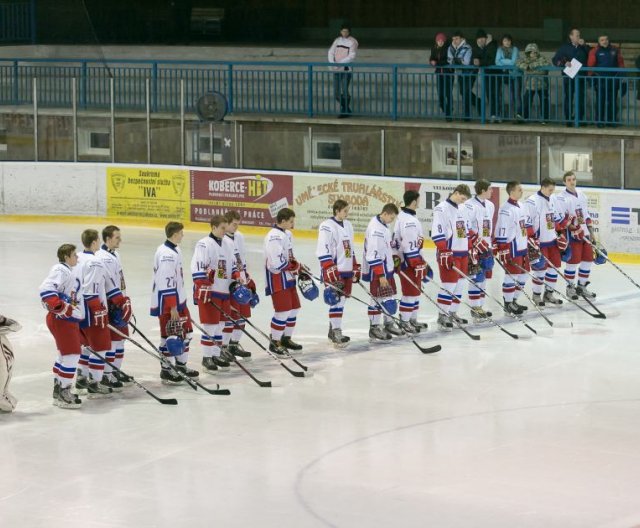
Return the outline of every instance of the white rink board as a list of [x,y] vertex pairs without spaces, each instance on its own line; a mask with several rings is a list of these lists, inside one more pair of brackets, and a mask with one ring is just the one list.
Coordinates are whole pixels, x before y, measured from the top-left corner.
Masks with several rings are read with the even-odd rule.
[[[4,162],[0,164],[0,214],[11,215],[27,215],[96,216],[102,218],[106,216],[106,167],[119,166],[112,164]],[[594,223],[602,241],[610,253],[620,253],[640,255],[640,192],[605,189],[583,188],[589,197],[590,209],[594,217]],[[473,182],[466,181],[434,180],[408,178],[403,181],[405,185],[418,184],[421,193],[427,193],[419,213],[421,220],[429,225],[432,216],[433,200],[446,198],[447,190],[459,183],[466,183],[473,187]],[[392,182],[394,190],[401,179],[357,176],[357,180],[369,181],[383,188]],[[627,224],[612,224],[612,211],[613,207],[628,209]],[[319,181],[335,181],[346,175],[312,174],[313,178]],[[286,174],[308,178],[311,174],[282,171],[259,171],[265,174]],[[525,196],[536,191],[538,186],[525,185]],[[496,183],[502,190],[500,194],[500,203],[507,199],[503,184]],[[246,170],[224,169],[224,172],[246,174]],[[155,166],[175,169],[175,166]],[[139,165],[141,169],[154,167]],[[132,165],[121,165],[128,168],[136,167]]]

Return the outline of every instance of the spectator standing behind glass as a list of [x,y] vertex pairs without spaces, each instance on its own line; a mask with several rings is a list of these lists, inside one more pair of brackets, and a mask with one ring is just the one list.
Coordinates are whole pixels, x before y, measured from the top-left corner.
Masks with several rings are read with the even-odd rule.
[[[581,69],[573,80],[563,73],[564,109],[564,114],[567,127],[573,126],[573,119],[577,117],[579,121],[583,121],[586,104],[585,98],[586,94],[585,72]],[[590,48],[581,37],[580,30],[576,28],[572,28],[568,35],[569,41],[561,46],[553,57],[552,61],[553,65],[563,68],[574,59],[578,60],[583,66],[587,65],[588,56]],[[575,97],[578,97],[578,115],[575,116]]]
[[547,68],[551,66],[550,60],[540,54],[537,44],[533,43],[529,43],[525,48],[524,56],[519,58],[516,63],[517,67],[524,73],[524,98],[523,111],[525,120],[529,120],[533,99],[537,97],[540,110],[541,121],[544,125],[549,116],[549,89],[548,72]]
[[[490,104],[490,115],[495,116],[497,112],[495,93],[495,85],[498,72],[495,67],[497,48],[496,42],[492,40],[492,36],[486,33],[483,29],[478,29],[476,36],[476,43],[472,50],[473,65],[485,69],[485,86],[481,88],[486,99]],[[475,106],[478,113],[481,113],[481,105],[482,99],[472,94],[471,102]],[[472,81],[472,91],[477,77],[473,74]]]
[[[471,64],[472,54],[471,46],[467,43],[461,31],[457,31],[453,33],[451,45],[448,47],[447,55],[448,64],[456,66],[468,66]],[[471,94],[472,85],[471,80],[476,77],[471,70],[459,68],[455,70],[455,75],[457,79],[458,90],[463,102],[464,114],[465,121],[470,121],[471,115]]]
[[338,64],[341,66],[334,66],[334,93],[335,99],[340,103],[340,118],[347,117],[351,114],[349,87],[352,79],[352,75],[351,68],[345,65],[355,60],[358,47],[358,43],[356,39],[350,35],[351,31],[349,26],[343,24],[340,30],[340,34],[334,41],[328,52],[328,62]]
[[[603,72],[590,72],[588,74],[596,77],[593,82],[597,100],[597,125],[599,129],[605,126],[605,125],[615,127],[618,119],[617,112],[617,100],[620,83],[619,77],[622,76],[622,72],[607,71]],[[617,47],[610,44],[608,35],[601,35],[598,39],[598,45],[590,50],[587,63],[590,68],[623,68],[625,67],[622,55]]]
[[521,76],[521,72],[516,66],[519,56],[519,51],[517,47],[513,46],[513,40],[511,34],[504,34],[501,41],[501,46],[497,49],[495,64],[503,69],[497,77],[495,96],[498,113],[497,116],[499,122],[504,115],[502,102],[503,92],[503,85],[507,83],[507,90],[509,98],[510,116],[515,113],[515,117],[518,121],[522,120]]
[[451,121],[452,101],[453,73],[453,69],[446,67],[449,65],[448,58],[447,36],[441,32],[435,35],[435,42],[431,49],[429,62],[435,69],[438,97],[439,105],[441,110],[445,115],[447,121]]

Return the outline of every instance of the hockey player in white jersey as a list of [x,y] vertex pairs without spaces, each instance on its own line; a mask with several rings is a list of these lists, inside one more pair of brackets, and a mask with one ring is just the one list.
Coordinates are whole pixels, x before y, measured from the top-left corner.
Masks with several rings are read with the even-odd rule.
[[520,202],[523,192],[521,184],[516,181],[512,181],[507,184],[506,189],[509,198],[500,208],[496,224],[495,233],[497,245],[497,252],[496,256],[505,268],[506,272],[503,283],[504,312],[513,315],[520,315],[528,308],[517,303],[518,298],[525,286],[529,276],[526,272],[530,270],[528,255],[528,238],[534,234],[532,228],[528,227],[529,222],[526,207]]
[[[567,216],[568,222],[567,226],[569,235],[570,257],[565,266],[565,278],[573,284],[567,286],[567,297],[575,300],[582,296],[592,299],[597,295],[588,289],[591,266],[594,260],[593,249],[591,245],[585,242],[585,238],[594,244],[597,242],[591,216],[588,210],[588,204],[586,194],[577,188],[577,179],[574,171],[568,171],[562,176],[566,189],[557,195],[557,204],[559,212]],[[578,272],[577,286],[575,286],[576,268]]]
[[58,262],[53,266],[39,288],[39,292],[43,306],[47,309],[46,324],[54,338],[58,354],[53,367],[54,380],[53,399],[53,404],[59,407],[72,409],[79,408],[82,402],[71,390],[81,352],[81,338],[79,324],[84,318],[84,304],[81,292],[81,284],[80,277],[73,271],[79,261],[75,246],[71,244],[62,244],[57,251]]
[[230,291],[231,283],[239,278],[235,258],[235,247],[231,239],[225,236],[227,221],[223,215],[215,215],[210,220],[211,232],[196,243],[191,263],[191,271],[194,284],[194,302],[198,307],[200,321],[206,333],[201,336],[203,355],[202,366],[205,371],[210,373],[220,370],[229,370],[228,352],[227,348],[233,327],[226,324],[231,320]]
[[538,307],[547,304],[560,305],[563,301],[554,296],[554,290],[558,279],[556,270],[548,266],[545,256],[555,267],[561,267],[561,251],[567,248],[567,240],[564,234],[557,235],[557,231],[562,231],[566,228],[568,221],[568,216],[561,214],[556,207],[556,200],[553,195],[555,188],[555,182],[547,177],[542,180],[540,189],[534,194],[527,198],[525,202],[529,222],[534,234],[529,241],[530,246],[529,251],[530,263],[534,277],[532,286],[533,300]]
[[[132,309],[130,299],[126,294],[126,285],[122,266],[118,250],[122,241],[120,229],[114,225],[107,225],[101,232],[103,244],[100,249],[96,252],[96,256],[102,260],[106,273],[109,322],[123,334],[129,335],[128,323],[132,315]],[[111,348],[107,356],[107,363],[105,367],[105,375],[113,391],[122,391],[123,383],[131,383],[131,377],[117,370],[110,368],[110,363],[120,370],[124,357],[124,341],[122,337],[114,332],[111,332]]]
[[[395,311],[395,304],[396,286],[394,278],[394,268],[392,244],[392,234],[389,227],[395,220],[399,212],[397,206],[391,202],[383,206],[382,212],[371,219],[365,232],[364,255],[362,269],[362,279],[370,284],[370,292],[373,298],[393,315]],[[404,331],[395,325],[393,321],[385,313],[383,325],[383,314],[379,306],[374,303],[367,308],[370,321],[369,337],[373,340],[388,341],[392,339],[393,335],[399,336],[404,335]]]
[[12,412],[16,407],[18,400],[9,390],[9,385],[11,381],[14,359],[13,348],[7,334],[21,330],[21,325],[15,321],[0,314],[0,412]]
[[100,246],[98,230],[88,229],[82,232],[81,238],[84,250],[78,255],[77,274],[81,282],[81,289],[84,305],[84,318],[80,324],[82,343],[87,348],[82,353],[79,361],[80,371],[77,375],[75,387],[82,394],[86,388],[90,398],[110,395],[113,391],[110,385],[110,380],[104,376],[105,362],[97,356],[91,353],[88,349],[92,350],[105,359],[111,348],[111,336],[108,328],[107,291],[107,274],[102,260],[95,255]]
[[[329,326],[328,339],[338,348],[343,348],[349,343],[350,338],[342,334],[342,322],[344,308],[347,296],[351,295],[353,283],[360,281],[361,271],[360,265],[356,261],[354,250],[354,233],[352,224],[347,218],[350,207],[346,200],[339,199],[333,203],[333,216],[319,225],[316,255],[321,265],[323,281],[334,286],[325,288],[324,297],[325,301],[329,306]],[[344,294],[339,294],[335,288],[339,288]]]
[[437,302],[440,309],[438,317],[438,325],[441,330],[452,331],[453,325],[450,319],[454,319],[459,324],[467,324],[467,320],[458,316],[457,313],[464,288],[465,282],[464,278],[458,274],[454,267],[467,275],[470,244],[470,232],[468,228],[468,216],[463,204],[472,196],[469,187],[465,184],[459,184],[453,191],[449,197],[434,208],[431,237],[437,249],[437,257],[440,279],[442,286],[437,298]]
[[419,205],[420,192],[413,190],[407,190],[403,196],[404,206],[399,213],[395,223],[392,244],[394,256],[394,262],[396,269],[402,271],[409,279],[400,274],[400,281],[402,296],[400,302],[400,328],[407,333],[417,333],[427,328],[426,324],[418,322],[419,301],[421,293],[420,288],[423,282],[427,282],[428,278],[429,267],[422,254],[424,238],[422,225],[416,215],[416,211]]
[[240,283],[246,286],[251,292],[251,299],[249,303],[239,303],[232,296],[230,302],[232,310],[231,315],[233,322],[229,322],[232,330],[231,338],[228,345],[228,351],[236,357],[246,360],[250,360],[252,354],[240,345],[240,341],[245,327],[245,322],[237,316],[236,311],[245,319],[249,319],[252,315],[251,311],[259,302],[256,285],[247,268],[247,258],[244,235],[238,229],[241,222],[241,216],[239,212],[231,209],[224,214],[227,224],[225,232],[225,236],[231,240],[234,246],[235,256],[235,265],[238,271],[239,279]]
[[468,288],[469,303],[472,307],[471,312],[474,322],[479,323],[492,316],[492,312],[484,310],[486,280],[492,278],[494,260],[492,251],[493,229],[495,206],[491,200],[492,194],[491,183],[483,178],[475,182],[475,196],[463,203],[468,215],[468,226],[471,231],[477,234],[478,242],[481,246],[482,251],[472,249],[469,258],[475,262],[473,264],[478,271],[473,278],[477,285],[470,284]]
[[277,213],[275,226],[265,235],[264,244],[266,284],[265,292],[266,296],[271,296],[274,312],[271,322],[271,339],[270,350],[276,354],[282,354],[282,347],[295,351],[301,351],[303,346],[291,340],[301,304],[296,289],[296,277],[302,274],[301,265],[295,257],[293,250],[293,239],[291,231],[295,222],[295,212],[289,208],[283,208]]
[[160,350],[165,358],[161,368],[160,377],[163,383],[172,384],[181,384],[183,379],[171,370],[166,363],[170,363],[185,376],[196,379],[200,374],[195,370],[188,367],[189,347],[193,332],[190,314],[187,305],[187,299],[184,284],[184,277],[182,253],[179,247],[184,235],[182,223],[173,221],[166,224],[165,229],[166,241],[157,248],[154,259],[152,290],[150,309],[151,316],[158,317],[161,337],[160,344]]

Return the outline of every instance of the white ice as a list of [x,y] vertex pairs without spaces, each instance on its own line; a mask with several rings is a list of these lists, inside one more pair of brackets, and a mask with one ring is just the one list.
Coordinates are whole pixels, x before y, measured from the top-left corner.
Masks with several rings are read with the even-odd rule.
[[[56,248],[63,242],[79,243],[79,234],[86,225],[3,223],[0,240],[0,311],[22,322],[23,332],[11,336],[17,356],[12,391],[20,401],[14,414],[0,414],[0,527],[7,527],[311,527],[354,527],[629,528],[640,524],[640,353],[638,342],[640,292],[609,265],[594,267],[592,277],[598,305],[607,315],[607,320],[594,319],[573,307],[544,310],[557,326],[552,329],[536,314],[526,316],[537,337],[521,324],[500,318],[510,331],[533,338],[515,341],[492,327],[470,328],[482,336],[476,343],[458,331],[446,335],[431,329],[419,341],[444,347],[437,355],[423,355],[405,338],[388,345],[368,344],[366,309],[352,301],[347,304],[344,328],[354,344],[340,352],[328,346],[326,308],[321,299],[304,303],[295,336],[306,348],[298,360],[308,365],[311,378],[294,378],[245,338],[243,342],[256,358],[246,365],[261,379],[273,381],[274,388],[260,388],[238,370],[200,378],[205,385],[220,384],[232,390],[231,396],[213,396],[184,387],[169,388],[159,383],[156,361],[128,344],[123,368],[160,395],[177,397],[178,407],[162,406],[134,386],[109,401],[87,400],[79,411],[62,410],[51,405],[53,342],[47,331],[37,289],[55,259]],[[122,255],[129,291],[141,330],[158,339],[157,322],[148,315],[152,256],[164,238],[161,229],[123,227]],[[262,287],[262,237],[248,236],[252,272]],[[298,259],[316,265],[312,239],[296,240]],[[270,316],[270,300],[263,297],[253,321],[266,330]],[[202,230],[187,233],[183,244],[186,266]],[[424,299],[421,318],[433,324],[435,309]],[[197,369],[201,356],[197,341],[190,361]],[[640,266],[623,266],[639,282]],[[499,280],[492,280],[491,292],[500,297]],[[488,307],[499,314],[494,301]]]

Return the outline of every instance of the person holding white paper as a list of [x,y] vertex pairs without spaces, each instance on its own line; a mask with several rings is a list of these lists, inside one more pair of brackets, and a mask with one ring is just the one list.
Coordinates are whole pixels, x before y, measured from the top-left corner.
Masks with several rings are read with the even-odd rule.
[[[563,71],[564,111],[566,126],[570,127],[574,125],[573,120],[576,116],[578,121],[582,121],[584,116],[586,93],[585,73],[582,69],[573,79]],[[576,28],[572,28],[568,35],[569,41],[561,46],[553,57],[552,62],[555,66],[565,68],[574,58],[584,66],[586,66],[590,48],[581,37],[580,30]],[[577,116],[575,114],[576,96],[578,100]]]

